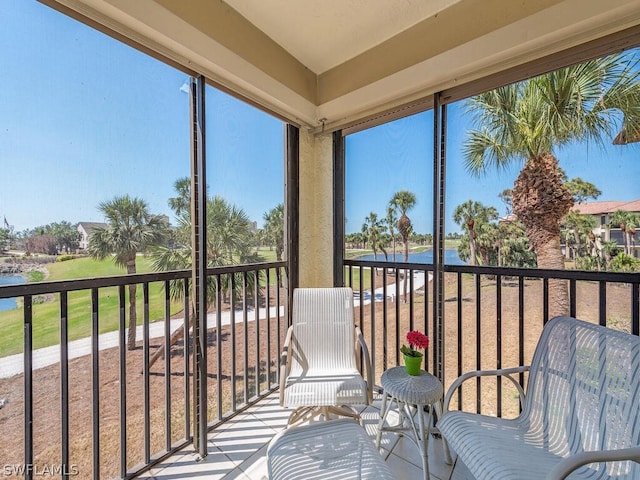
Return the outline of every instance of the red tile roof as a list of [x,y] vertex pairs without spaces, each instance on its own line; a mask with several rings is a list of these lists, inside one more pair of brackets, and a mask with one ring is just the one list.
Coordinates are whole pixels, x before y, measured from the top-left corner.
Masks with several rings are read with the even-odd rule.
[[612,213],[618,210],[633,212],[640,212],[640,199],[628,202],[622,201],[600,201],[586,202],[574,205],[572,209],[574,211],[578,211],[582,214],[596,215],[603,214]]

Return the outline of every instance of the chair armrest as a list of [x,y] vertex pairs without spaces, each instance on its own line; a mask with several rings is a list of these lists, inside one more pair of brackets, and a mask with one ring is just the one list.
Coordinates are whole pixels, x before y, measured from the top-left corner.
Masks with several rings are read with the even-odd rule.
[[371,404],[373,401],[373,375],[371,362],[369,353],[368,348],[365,341],[362,333],[359,327],[355,325],[355,333],[362,352],[363,358],[363,363],[365,367],[366,372],[367,394],[368,404]]
[[552,469],[546,477],[546,480],[563,480],[576,469],[584,465],[593,463],[630,460],[640,464],[640,446],[630,448],[613,450],[581,452],[570,456],[564,459]]
[[286,380],[291,367],[290,362],[290,346],[293,333],[293,328],[291,325],[288,329],[283,348],[280,358],[279,398],[281,406],[284,406],[284,392],[286,384]]
[[486,376],[502,376],[507,378],[514,384],[518,391],[520,399],[521,406],[524,405],[525,393],[522,387],[516,379],[511,376],[513,374],[529,371],[530,365],[510,368],[493,370],[480,370],[467,372],[459,377],[452,383],[447,392],[444,399],[443,409],[443,413],[446,413],[449,409],[449,404],[456,390],[461,386],[463,382],[471,378]]

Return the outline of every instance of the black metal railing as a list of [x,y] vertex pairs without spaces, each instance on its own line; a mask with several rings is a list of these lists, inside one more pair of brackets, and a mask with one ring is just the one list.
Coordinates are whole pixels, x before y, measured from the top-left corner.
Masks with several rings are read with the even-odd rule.
[[[0,364],[17,360],[22,368],[11,378],[0,379],[0,398],[7,392],[11,400],[0,411],[0,420],[6,432],[23,432],[24,445],[20,446],[19,438],[0,444],[0,457],[4,462],[3,473],[32,479],[44,472],[52,472],[64,479],[67,473],[77,478],[132,478],[186,445],[192,440],[193,402],[191,326],[190,270],[168,272],[5,286],[0,287],[0,298],[19,298],[23,319],[23,348],[21,353],[0,358]],[[207,269],[210,288],[207,369],[210,386],[205,413],[210,429],[220,424],[277,388],[278,356],[287,326],[286,262],[269,263]],[[53,347],[56,358],[49,367],[37,368],[40,355],[35,349],[34,327],[37,323],[38,331],[55,327],[59,332],[59,344]],[[130,285],[136,285],[140,299],[137,310],[143,337],[129,350],[125,337]],[[41,306],[35,299],[44,294],[60,309],[58,325],[42,325],[39,316]],[[106,318],[117,314],[116,346],[108,349],[103,330]],[[78,335],[78,328],[89,334],[89,354],[75,358],[76,344],[69,339]],[[159,331],[158,337],[151,334],[151,327]],[[117,308],[107,308],[115,300]]]
[[[32,472],[21,477],[33,478],[39,467],[56,465],[61,472],[78,473],[77,478],[132,478],[192,441],[192,375],[190,271],[180,271],[57,282],[46,282],[0,287],[0,298],[18,297],[21,301],[24,348],[20,355],[23,374],[0,381],[0,398],[11,388],[19,388],[0,412],[4,428],[17,421],[24,438],[24,449],[3,441],[2,459],[9,465],[33,466]],[[440,361],[445,387],[467,370],[500,368],[528,363],[544,323],[549,319],[549,281],[559,279],[568,282],[570,315],[638,335],[640,331],[640,274],[566,271],[444,265],[442,348],[438,356],[432,348],[425,357],[425,367],[431,372]],[[286,263],[274,263],[215,268],[207,270],[211,296],[207,325],[208,336],[207,375],[209,385],[206,413],[209,426],[213,429],[277,388],[278,358],[287,325]],[[345,283],[355,290],[357,320],[369,346],[377,384],[382,371],[401,362],[399,348],[409,330],[420,329],[434,339],[432,264],[345,260]],[[518,412],[513,389],[499,378],[468,384],[457,394],[458,407],[507,417]],[[38,296],[54,294],[60,321],[51,327],[59,331],[58,360],[49,368],[36,368],[34,328],[40,322]],[[128,285],[139,285],[142,338],[130,352],[125,337],[128,306]],[[117,347],[104,349],[102,329],[114,298],[117,305]],[[74,338],[78,315],[89,328],[89,356],[74,358]],[[54,377],[55,394],[41,388]],[[153,336],[150,328],[161,325],[160,337]],[[53,436],[44,419],[56,424]],[[86,298],[78,312],[77,294]],[[519,379],[524,386],[526,374]]]
[[[626,273],[542,270],[531,269],[444,265],[442,341],[440,353],[430,348],[426,355],[424,368],[434,373],[438,361],[442,367],[442,380],[446,388],[458,376],[470,370],[493,369],[528,364],[543,326],[549,319],[549,296],[550,280],[564,280],[568,283],[570,315],[609,327],[622,329],[634,335],[640,335],[640,273]],[[384,369],[401,364],[400,349],[408,331],[418,329],[429,335],[433,344],[438,326],[433,317],[433,264],[364,261],[344,259],[345,284],[352,287],[356,295],[356,316],[370,349],[376,383]],[[503,416],[514,416],[518,411],[517,393],[507,381],[504,386],[501,378],[494,379],[482,378],[459,389],[456,408]],[[525,385],[526,375],[520,374],[520,384]],[[406,294],[404,288],[404,278],[408,279]]]

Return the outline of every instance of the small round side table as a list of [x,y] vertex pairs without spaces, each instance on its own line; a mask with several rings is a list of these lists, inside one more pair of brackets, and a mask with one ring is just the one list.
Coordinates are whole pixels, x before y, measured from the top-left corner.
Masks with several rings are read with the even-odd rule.
[[[429,480],[428,452],[428,444],[433,412],[434,408],[439,419],[442,414],[442,407],[443,385],[437,378],[424,370],[417,376],[411,376],[407,374],[404,365],[384,371],[381,377],[381,385],[383,389],[382,404],[376,439],[376,447],[380,447],[382,432],[387,431],[403,434],[408,431],[407,438],[411,439],[421,452],[423,467],[424,479]],[[385,426],[386,418],[394,403],[398,406],[399,421],[396,426]],[[426,427],[423,414],[425,407],[429,407],[428,421]],[[416,416],[418,423],[416,427]]]

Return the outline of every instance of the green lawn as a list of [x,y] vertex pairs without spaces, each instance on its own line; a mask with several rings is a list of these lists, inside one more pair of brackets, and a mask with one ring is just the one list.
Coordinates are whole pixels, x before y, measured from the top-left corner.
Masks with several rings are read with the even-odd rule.
[[[81,258],[47,265],[50,274],[47,281],[63,280],[119,275],[125,274],[124,269],[115,266],[111,260],[97,261],[90,258]],[[60,333],[60,311],[59,294],[55,294],[55,300],[33,305],[33,347],[40,348],[59,343]],[[91,290],[70,292],[68,296],[68,323],[69,339],[73,340],[89,336],[91,332]],[[0,357],[22,352],[23,347],[23,308],[0,312]],[[99,329],[101,333],[117,330],[119,321],[118,310],[118,287],[110,287],[99,289]],[[164,318],[164,294],[163,283],[153,283],[149,285],[150,303],[150,318],[152,322]],[[149,258],[139,257],[137,261],[137,272],[143,273],[152,271]],[[142,288],[138,287],[136,296],[137,300],[138,324],[142,323]],[[172,304],[171,313],[178,313],[182,308],[182,304]],[[128,303],[128,288],[126,291]]]
[[[125,273],[124,269],[116,266],[111,259],[97,261],[87,257],[46,265],[49,272],[48,281],[53,281],[121,275]],[[33,347],[36,349],[60,343],[60,311],[59,294],[55,294],[55,301],[36,303],[33,308]],[[74,340],[91,335],[91,290],[69,292],[68,299],[68,322],[69,340]],[[23,308],[0,312],[0,357],[22,352],[23,348]],[[119,317],[118,287],[108,287],[99,290],[99,333],[111,332],[118,329]],[[150,306],[150,322],[164,319],[164,294],[163,281],[149,284]],[[150,259],[145,257],[137,257],[137,273],[153,272]],[[137,302],[138,324],[143,322],[142,288],[139,286],[136,293]],[[266,248],[259,251],[262,261],[275,261],[276,257],[275,251]],[[171,304],[171,315],[180,312],[183,307],[181,302]],[[270,284],[276,285],[275,269],[270,271]],[[127,300],[127,318],[128,316],[128,287],[125,292]],[[266,280],[262,276],[261,285]]]

